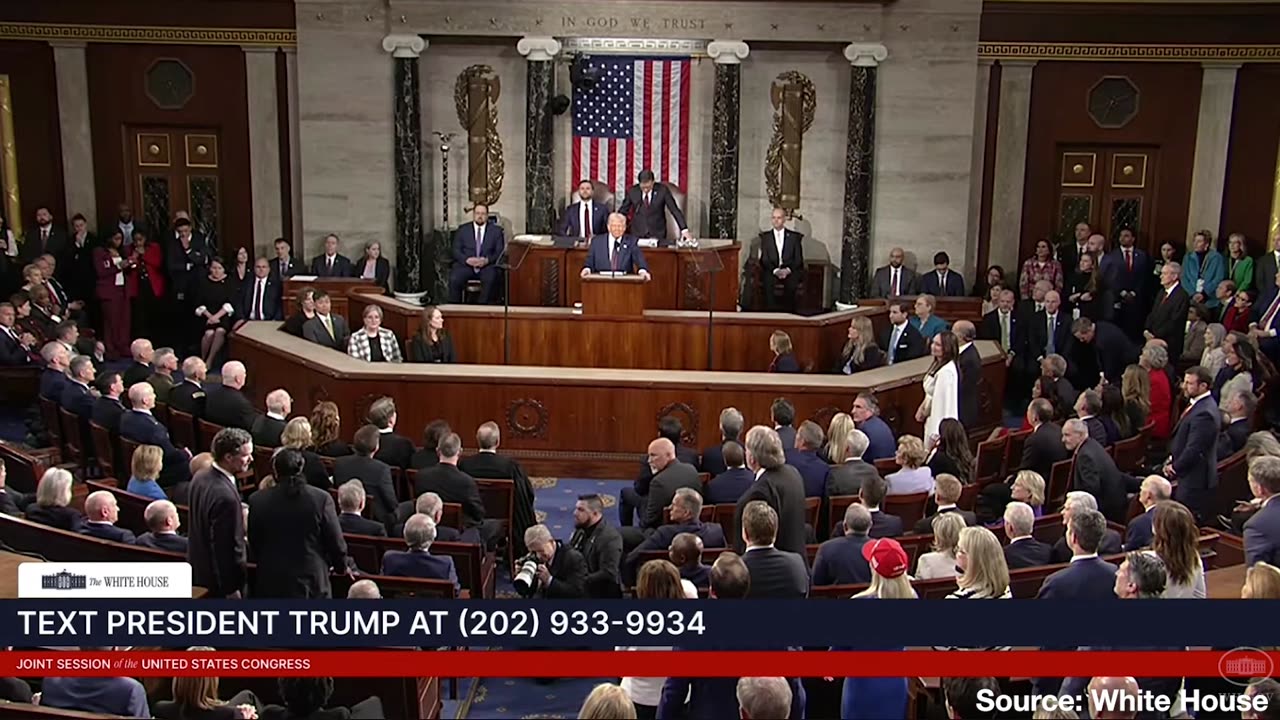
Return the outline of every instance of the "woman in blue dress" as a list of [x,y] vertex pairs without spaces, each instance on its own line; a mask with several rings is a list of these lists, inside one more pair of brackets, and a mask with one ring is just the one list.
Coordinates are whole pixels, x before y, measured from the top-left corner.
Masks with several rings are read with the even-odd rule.
[[[842,720],[896,720],[905,717],[908,700],[908,682],[906,677],[889,678],[877,677],[849,677],[844,680],[840,716]],[[872,578],[868,589],[852,597],[855,599],[917,599],[907,574],[909,556],[895,539],[883,538],[870,541],[862,547],[862,553],[872,569]],[[882,648],[859,647],[858,650],[902,650],[902,647]]]

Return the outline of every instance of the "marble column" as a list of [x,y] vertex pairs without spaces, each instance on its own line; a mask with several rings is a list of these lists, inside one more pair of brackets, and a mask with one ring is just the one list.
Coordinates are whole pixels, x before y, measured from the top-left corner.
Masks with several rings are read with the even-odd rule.
[[1017,256],[1021,241],[1021,230],[1032,84],[1035,61],[1001,60],[1001,80],[999,88],[990,90],[998,93],[999,106],[990,221],[990,263],[1001,263],[1005,267],[1017,267]]
[[554,209],[558,204],[554,202],[553,167],[553,118],[548,105],[554,93],[554,58],[560,52],[561,44],[551,36],[525,37],[518,41],[516,50],[527,58],[526,163],[526,231],[535,234],[550,234],[555,220]]
[[[97,216],[94,167],[90,122],[90,111],[85,53],[86,42],[52,41],[51,45],[54,53],[59,124],[66,209],[67,217],[81,212],[91,219]],[[125,196],[109,199],[112,203],[124,201]]]
[[[972,150],[971,154],[970,189],[966,257],[971,259],[969,264],[976,267],[980,243],[979,232],[981,213],[981,200],[984,172],[987,127],[988,119],[987,115],[990,79],[994,62],[990,59],[980,59],[977,66]],[[970,277],[977,276],[971,271]]]
[[872,185],[874,170],[876,79],[878,65],[887,58],[888,52],[883,44],[852,43],[844,48],[844,55],[852,65],[847,128],[847,139],[839,288],[837,301],[851,303],[868,294],[871,235]]
[[295,47],[284,48],[286,62],[287,94],[287,104],[289,116],[288,139],[290,163],[292,222],[292,226],[285,228],[285,237],[291,239],[294,254],[299,257],[310,257],[305,253],[304,242],[304,233],[301,197],[301,156],[299,142],[299,112],[297,54]]
[[1221,234],[1220,229],[1237,74],[1241,64],[1205,62],[1203,71],[1187,231],[1188,236],[1202,228],[1213,232],[1215,237]]
[[745,42],[716,40],[708,44],[707,53],[715,62],[715,83],[712,113],[710,212],[709,237],[721,239],[737,239],[739,172],[741,62],[748,56],[749,47]]
[[280,189],[281,185],[278,98],[276,70],[276,47],[243,46],[246,76],[248,129],[249,133],[250,180],[252,195],[252,257],[262,253],[270,256],[273,241],[284,234]]
[[396,270],[395,287],[397,294],[418,295],[425,293],[425,299],[434,302],[443,301],[446,286],[442,277],[443,269],[437,261],[439,247],[424,247],[422,190],[423,170],[418,58],[427,45],[426,40],[414,34],[394,34],[384,37],[382,44],[384,50],[392,53],[394,66],[393,98],[396,252]]

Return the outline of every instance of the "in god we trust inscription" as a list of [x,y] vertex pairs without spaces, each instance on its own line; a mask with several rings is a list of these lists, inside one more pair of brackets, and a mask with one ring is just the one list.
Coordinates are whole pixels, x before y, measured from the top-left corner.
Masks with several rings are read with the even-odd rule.
[[586,15],[565,15],[561,17],[561,28],[569,30],[616,30],[627,29],[635,31],[681,30],[685,31],[704,30],[707,24],[706,18],[685,16],[650,17],[645,16]]

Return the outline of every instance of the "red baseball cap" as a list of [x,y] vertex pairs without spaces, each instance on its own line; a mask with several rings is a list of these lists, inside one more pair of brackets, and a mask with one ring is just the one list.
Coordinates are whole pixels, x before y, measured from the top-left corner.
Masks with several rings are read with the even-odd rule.
[[877,574],[886,578],[896,578],[907,572],[908,566],[908,555],[898,542],[891,538],[874,539],[862,546],[862,555],[869,563],[872,570]]

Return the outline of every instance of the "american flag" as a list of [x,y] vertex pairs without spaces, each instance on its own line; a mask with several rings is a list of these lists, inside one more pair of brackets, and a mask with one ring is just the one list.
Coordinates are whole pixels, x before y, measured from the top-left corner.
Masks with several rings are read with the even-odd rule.
[[648,58],[609,56],[593,58],[590,63],[598,72],[596,84],[591,89],[575,88],[573,125],[572,180],[589,179],[604,183],[616,192],[624,190],[633,184],[639,171],[651,168],[657,180],[687,190],[690,86],[690,58]]

